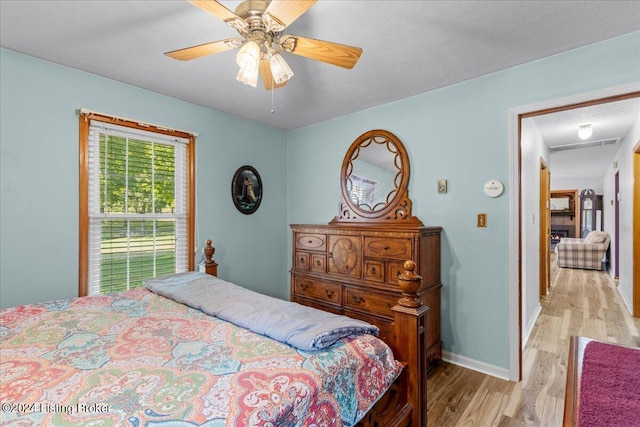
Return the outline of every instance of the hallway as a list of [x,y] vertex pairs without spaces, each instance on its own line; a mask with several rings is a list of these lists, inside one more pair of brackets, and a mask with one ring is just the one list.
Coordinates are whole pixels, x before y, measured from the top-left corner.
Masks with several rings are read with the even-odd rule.
[[523,381],[516,383],[502,380],[444,362],[428,379],[428,425],[436,426],[558,426],[562,424],[569,339],[571,335],[579,335],[600,340],[640,347],[640,319],[630,316],[615,288],[616,284],[607,272],[558,268],[552,255],[551,292],[541,300],[542,309],[523,353]]

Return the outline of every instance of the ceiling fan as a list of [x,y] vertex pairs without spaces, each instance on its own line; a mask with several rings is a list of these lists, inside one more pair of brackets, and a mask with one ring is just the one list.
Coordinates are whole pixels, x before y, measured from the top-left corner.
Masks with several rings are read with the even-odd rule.
[[243,38],[229,38],[173,51],[165,53],[168,57],[185,61],[233,49],[240,48],[236,56],[236,62],[241,68],[236,78],[244,83],[256,87],[259,73],[267,91],[286,85],[288,80],[293,76],[293,72],[280,53],[285,52],[350,69],[354,67],[362,52],[361,48],[293,35],[283,35],[284,30],[311,7],[318,0],[247,0],[238,5],[234,13],[216,0],[188,0],[193,4],[220,19],[237,30]]

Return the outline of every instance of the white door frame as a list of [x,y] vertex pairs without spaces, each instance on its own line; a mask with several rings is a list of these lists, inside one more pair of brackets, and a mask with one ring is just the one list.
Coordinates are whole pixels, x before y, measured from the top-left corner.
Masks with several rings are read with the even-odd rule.
[[520,200],[521,189],[520,176],[521,170],[519,162],[520,154],[520,139],[519,116],[523,114],[555,108],[621,95],[640,90],[640,82],[628,84],[541,102],[512,108],[509,109],[509,126],[508,130],[509,154],[509,194],[510,198],[509,215],[509,304],[509,362],[509,379],[517,382],[520,378],[521,343],[520,328],[521,322],[519,318],[521,310],[520,277],[520,226],[521,205]]

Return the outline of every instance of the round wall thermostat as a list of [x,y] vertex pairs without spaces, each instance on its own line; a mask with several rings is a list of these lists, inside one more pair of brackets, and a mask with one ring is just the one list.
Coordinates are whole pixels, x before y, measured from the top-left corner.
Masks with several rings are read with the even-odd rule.
[[484,187],[484,191],[487,196],[494,198],[499,196],[503,193],[504,189],[504,185],[499,181],[495,180],[492,180],[485,183]]

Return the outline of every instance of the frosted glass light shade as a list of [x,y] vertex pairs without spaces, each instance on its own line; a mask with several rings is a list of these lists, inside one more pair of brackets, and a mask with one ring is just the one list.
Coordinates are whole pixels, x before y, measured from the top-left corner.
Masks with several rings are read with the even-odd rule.
[[245,84],[255,87],[257,86],[258,76],[258,69],[250,66],[245,66],[240,69],[236,77],[237,80]]
[[257,69],[257,64],[260,58],[260,48],[257,42],[250,40],[244,44],[238,52],[236,58],[236,63],[241,67],[248,62],[255,63]]
[[260,57],[260,48],[257,42],[250,40],[243,45],[236,57],[236,61],[240,68],[236,79],[246,84],[256,87],[258,78],[258,72]]
[[270,57],[270,66],[273,77],[276,84],[280,84],[290,79],[294,74],[291,68],[280,54],[276,53]]

